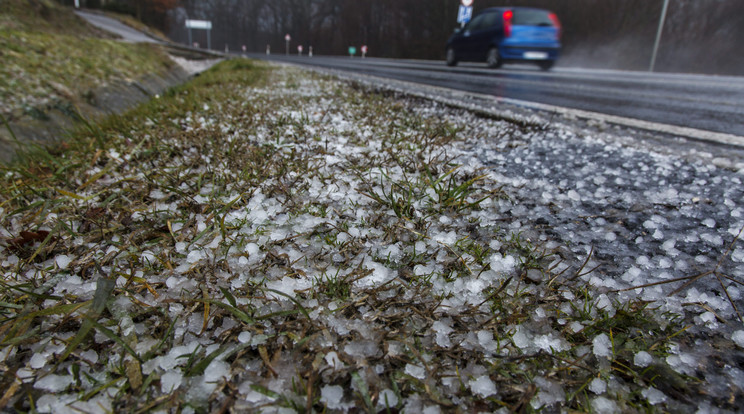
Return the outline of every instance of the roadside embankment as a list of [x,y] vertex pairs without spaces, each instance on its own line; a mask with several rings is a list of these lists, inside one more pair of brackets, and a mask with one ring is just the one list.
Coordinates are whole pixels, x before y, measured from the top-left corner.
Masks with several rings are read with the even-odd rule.
[[95,89],[87,91],[83,96],[68,95],[54,100],[41,107],[29,107],[23,112],[23,116],[17,119],[9,120],[5,128],[0,129],[0,160],[7,162],[12,159],[19,145],[26,145],[30,144],[47,145],[64,139],[66,132],[82,120],[96,119],[109,114],[122,112],[161,93],[168,88],[182,83],[188,79],[190,75],[183,67],[175,65],[167,71],[143,75],[137,80],[118,79]]
[[[168,88],[182,83],[195,73],[214,63],[215,56],[194,56],[193,52],[168,45],[119,42],[109,33],[92,26],[69,9],[52,2],[8,0],[0,12],[0,56],[3,61],[0,70],[0,161],[9,162],[21,145],[46,145],[63,140],[67,132],[82,120],[91,121],[109,114],[119,113],[160,93]],[[186,59],[213,59],[196,65]]]

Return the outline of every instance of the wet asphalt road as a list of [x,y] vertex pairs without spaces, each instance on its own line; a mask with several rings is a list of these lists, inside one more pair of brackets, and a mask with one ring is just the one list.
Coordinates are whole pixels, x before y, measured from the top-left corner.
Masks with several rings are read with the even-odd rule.
[[[316,56],[312,57],[280,54],[253,54],[249,57],[301,64],[447,88],[467,92],[599,113],[664,124],[739,136],[744,146],[744,77],[695,75],[580,69],[558,67],[548,72],[541,71],[536,66],[522,65],[506,65],[500,69],[488,69],[485,64],[463,63],[452,69],[440,61],[404,60]],[[115,33],[130,42],[154,42],[155,40],[103,15],[78,10],[79,15],[95,25]]]
[[[557,67],[548,72],[541,71],[534,65],[507,65],[497,70],[487,68],[485,64],[463,63],[453,68],[447,67],[443,61],[399,60],[375,58],[313,56],[251,54],[250,57],[313,66],[386,78],[515,100],[575,109],[663,124],[737,136],[744,147],[744,77],[695,75],[582,69]],[[158,42],[153,39],[103,15],[78,10],[79,15],[95,25],[115,33],[130,42]]]
[[497,70],[489,69],[483,64],[463,63],[453,68],[447,67],[443,61],[423,61],[370,58],[288,56],[256,54],[249,57],[314,66],[436,86],[499,97],[595,112],[623,117],[744,137],[744,77],[693,75],[581,69],[557,67],[547,73],[529,65],[507,65]]

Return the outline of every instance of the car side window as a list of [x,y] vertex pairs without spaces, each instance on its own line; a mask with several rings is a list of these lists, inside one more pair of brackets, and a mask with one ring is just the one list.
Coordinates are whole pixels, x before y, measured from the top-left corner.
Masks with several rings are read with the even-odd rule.
[[486,16],[483,29],[492,29],[496,27],[499,22],[499,17],[501,16],[497,13],[488,13]]
[[482,14],[477,16],[465,27],[466,32],[467,31],[476,31],[480,30],[484,27],[485,19],[487,15]]

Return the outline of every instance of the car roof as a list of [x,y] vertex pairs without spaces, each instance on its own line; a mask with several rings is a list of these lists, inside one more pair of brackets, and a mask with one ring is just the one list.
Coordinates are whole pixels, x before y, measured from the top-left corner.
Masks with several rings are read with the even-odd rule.
[[481,10],[478,14],[489,12],[501,11],[506,10],[533,10],[549,12],[549,10],[541,8],[533,7],[528,7],[514,6],[516,7],[508,6],[502,6],[498,7],[492,7]]

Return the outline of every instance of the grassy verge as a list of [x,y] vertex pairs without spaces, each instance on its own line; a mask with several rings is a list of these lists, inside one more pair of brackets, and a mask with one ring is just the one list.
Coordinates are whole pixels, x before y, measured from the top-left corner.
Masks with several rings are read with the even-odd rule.
[[147,74],[163,72],[173,64],[164,52],[152,45],[121,43],[106,37],[73,14],[70,9],[61,7],[50,1],[32,1],[6,0],[0,13],[0,58],[4,62],[0,67],[0,114],[12,120],[27,117],[43,119],[46,108],[57,105],[67,105],[85,101],[87,94],[106,83],[116,80],[135,80]]
[[733,410],[727,397],[704,396],[704,379],[672,369],[668,363],[688,337],[679,319],[643,301],[620,302],[582,286],[579,276],[592,271],[575,258],[561,257],[560,248],[512,231],[499,206],[512,201],[499,184],[474,163],[463,163],[457,142],[481,134],[465,113],[355,88],[322,76],[242,60],[221,63],[189,83],[126,114],[80,131],[64,146],[49,152],[28,152],[22,162],[4,169],[0,203],[3,243],[0,294],[0,359],[3,365],[1,408],[22,411],[78,410],[208,412],[218,411],[329,412],[519,411],[643,412],[688,410],[702,399]]

